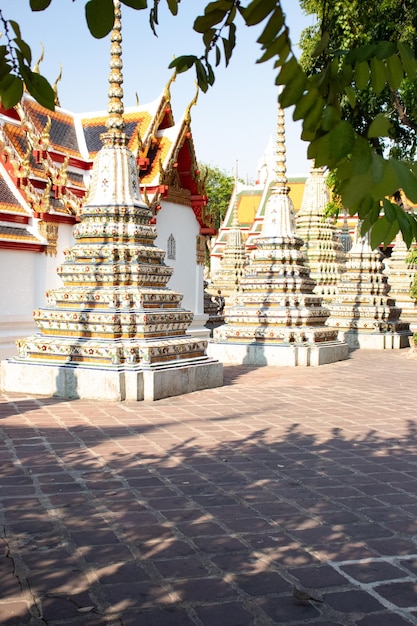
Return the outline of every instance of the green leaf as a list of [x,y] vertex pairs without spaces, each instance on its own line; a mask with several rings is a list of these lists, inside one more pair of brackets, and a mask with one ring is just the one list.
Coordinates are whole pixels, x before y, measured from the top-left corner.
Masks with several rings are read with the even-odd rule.
[[347,207],[355,213],[361,201],[368,195],[368,191],[372,184],[372,177],[369,170],[365,172],[351,177],[342,182],[340,186],[340,192],[342,199],[343,205]]
[[212,67],[206,60],[207,70],[207,77],[208,83],[211,87],[214,84],[215,80],[215,75],[213,71]]
[[355,64],[355,70],[354,74],[356,87],[360,90],[362,90],[366,88],[368,84],[369,80],[370,70],[368,62],[363,61]]
[[273,57],[281,54],[286,45],[289,53],[290,48],[289,47],[288,30],[286,29],[279,35],[280,36],[268,44],[264,44],[262,47],[265,51],[263,55],[255,63],[262,63],[269,60]]
[[295,57],[291,57],[287,62],[283,64],[277,77],[275,83],[277,85],[284,85],[288,83],[295,78],[296,74],[302,71]]
[[25,79],[26,86],[30,94],[43,106],[48,109],[53,111],[55,108],[55,92],[47,80],[41,75],[35,72],[29,70]]
[[326,166],[332,169],[337,166],[338,162],[349,155],[353,147],[355,139],[354,131],[350,123],[342,120],[337,123],[331,130],[319,138],[312,141],[308,149],[308,158],[314,158],[316,167]]
[[396,53],[387,59],[387,71],[388,81],[391,88],[395,91],[398,89],[404,77],[402,65],[400,59]]
[[325,107],[323,113],[321,126],[324,131],[329,131],[339,122],[341,117],[341,113],[339,109],[331,105]]
[[32,55],[31,50],[29,46],[26,42],[21,39],[15,37],[14,41],[16,44],[16,46],[20,51],[24,59],[27,61],[28,65],[30,65],[32,60]]
[[301,72],[295,75],[293,80],[286,84],[279,97],[280,102],[282,107],[285,108],[292,105],[297,103],[304,92],[307,81],[305,74]]
[[265,45],[273,42],[276,36],[279,32],[283,26],[284,20],[283,14],[280,5],[272,14],[257,42]]
[[376,48],[376,44],[367,44],[362,46],[351,49],[346,55],[345,59],[347,63],[352,65],[367,61],[374,56]]
[[306,133],[309,132],[315,136],[318,127],[321,119],[324,107],[324,100],[319,96],[315,101],[312,107],[308,111],[303,120],[303,135],[302,139],[307,141]]
[[315,47],[312,53],[311,54],[312,57],[318,57],[328,46],[330,38],[330,33],[327,31],[325,31],[322,36],[320,40]]
[[224,50],[225,62],[226,67],[227,67],[232,54],[233,48],[229,40],[223,37],[222,38],[223,46]]
[[386,66],[385,66],[384,62],[377,58],[378,57],[373,57],[370,62],[371,72],[371,78],[372,86],[375,92],[375,93],[379,94],[385,86],[387,78]]
[[382,203],[383,203],[384,213],[387,220],[391,223],[393,223],[396,219],[396,212],[395,205],[387,198],[383,198]]
[[378,218],[371,228],[370,237],[370,244],[372,249],[375,250],[381,243],[385,243],[385,247],[390,243],[391,239],[388,242],[387,237],[388,233],[393,230],[393,223],[387,220],[385,216],[383,216]]
[[0,97],[2,104],[6,110],[11,108],[17,104],[21,99],[23,95],[23,83],[21,79],[15,75],[9,74],[0,83]]
[[202,16],[198,16],[195,20],[193,25],[193,29],[197,32],[204,33],[215,25],[221,22],[225,17],[228,11],[224,10],[216,10]]
[[233,6],[229,12],[226,22],[226,25],[230,25],[235,22],[234,21],[236,16],[237,9],[236,11],[236,6]]
[[215,63],[216,67],[220,64],[221,58],[221,53],[220,49],[218,45],[216,45],[215,48]]
[[374,155],[371,172],[373,177],[373,183],[371,191],[372,198],[377,199],[387,196],[391,196],[399,189],[399,182],[397,174],[391,163],[378,155]]
[[212,28],[209,28],[203,35],[203,41],[206,48],[207,49],[209,49],[212,43],[216,36],[216,29]]
[[202,63],[198,58],[195,63],[197,82],[199,86],[204,93],[207,92],[208,88],[209,81],[208,80],[208,76],[204,67]]
[[245,21],[248,26],[251,26],[259,23],[265,19],[269,13],[275,10],[277,4],[276,0],[252,0],[249,5],[245,8],[241,8],[240,12]]
[[178,73],[182,73],[190,69],[198,60],[196,56],[192,55],[184,55],[174,59],[168,66],[169,69],[176,69]]
[[392,128],[392,125],[389,119],[383,114],[379,113],[374,119],[371,124],[368,130],[367,134],[368,138],[372,138],[379,137],[389,136],[389,133]]
[[[139,10],[146,9],[147,7],[147,0],[120,0],[122,4],[123,4],[134,9]],[[177,0],[167,0],[169,8],[170,8],[172,14],[176,16],[178,8],[177,4]],[[171,8],[171,4],[174,9],[176,5],[176,12],[174,12]]]
[[412,202],[417,203],[417,177],[411,170],[405,162],[399,161],[396,159],[389,159],[388,163],[394,170],[397,176],[398,180],[398,187],[403,190],[407,198]]
[[396,210],[397,218],[404,240],[409,248],[411,244],[413,239],[413,234],[412,217],[403,211],[403,210],[399,205],[394,205]]
[[356,99],[356,95],[355,90],[349,85],[345,87],[345,92],[348,98],[349,104],[352,109],[354,109],[356,105],[357,100]]
[[394,43],[387,41],[381,41],[376,45],[375,50],[375,56],[381,60],[385,60],[396,52],[396,47]]
[[30,0],[30,7],[32,11],[41,11],[47,8],[50,4],[52,0]]
[[293,119],[296,121],[300,119],[305,118],[306,115],[318,101],[318,98],[320,98],[319,94],[317,90],[313,88],[308,91],[300,98],[295,107],[293,114]]
[[114,22],[114,7],[113,0],[89,0],[85,6],[85,14],[88,27],[94,38],[103,38],[112,30]]
[[21,33],[19,24],[13,20],[9,20],[9,24],[10,24],[17,38],[21,39]]
[[377,220],[379,218],[381,209],[380,202],[374,200],[366,193],[359,203],[357,211],[360,219],[365,221],[361,228],[361,233],[364,235]]
[[406,74],[409,79],[413,79],[416,77],[417,67],[417,62],[413,54],[412,49],[408,45],[403,43],[399,41],[397,44],[405,74]]

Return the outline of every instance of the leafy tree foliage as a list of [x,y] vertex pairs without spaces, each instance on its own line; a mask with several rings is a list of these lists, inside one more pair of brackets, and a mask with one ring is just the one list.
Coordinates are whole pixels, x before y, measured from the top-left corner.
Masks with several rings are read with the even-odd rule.
[[205,185],[208,198],[208,202],[206,210],[210,215],[214,217],[215,227],[219,228],[223,221],[230,202],[234,184],[234,178],[218,168],[204,164],[199,164],[200,171],[205,173]]
[[[205,92],[215,81],[215,68],[223,61],[228,64],[236,44],[238,21],[247,26],[261,25],[262,31],[257,40],[260,46],[259,63],[273,59],[277,74],[275,84],[281,88],[279,99],[282,107],[294,106],[293,119],[302,121],[302,139],[308,142],[308,157],[315,160],[316,167],[325,166],[333,171],[342,201],[352,215],[358,214],[363,223],[363,231],[371,229],[371,242],[374,248],[382,242],[389,243],[400,229],[408,246],[417,236],[417,218],[389,199],[402,189],[409,200],[417,203],[417,163],[403,161],[395,151],[385,154],[384,147],[390,138],[395,138],[395,120],[388,111],[378,109],[378,99],[385,90],[401,96],[403,102],[414,97],[413,84],[417,79],[417,65],[413,28],[413,10],[405,27],[399,19],[400,13],[390,12],[392,27],[375,21],[370,39],[343,37],[334,42],[327,27],[337,20],[334,12],[332,23],[325,20],[330,6],[349,6],[341,0],[320,0],[316,3],[321,6],[322,24],[317,43],[309,52],[310,57],[320,59],[313,72],[306,71],[293,52],[282,4],[289,0],[213,0],[207,4],[202,15],[196,17],[193,29],[202,35],[203,50],[200,55],[191,54],[178,57],[169,65],[180,73],[194,67],[200,88]],[[35,78],[30,70],[30,49],[25,43],[15,22],[8,22],[15,36],[6,35],[6,44],[0,48],[0,95],[5,105],[11,106],[19,100],[19,82],[24,81],[34,97],[52,105],[43,77]],[[97,37],[103,37],[110,31],[113,23],[113,0],[87,0],[86,17],[91,33]],[[352,12],[346,12],[346,20],[355,18],[355,25],[363,35],[370,22],[368,14],[376,3],[372,0],[351,0]],[[361,96],[367,93],[373,114],[360,125]],[[161,0],[153,0],[149,13],[150,26],[155,31],[158,22],[158,7]],[[147,0],[120,0],[122,4],[138,9],[147,8]],[[30,0],[32,10],[44,10],[51,0]],[[172,14],[176,15],[181,0],[165,0]],[[380,5],[394,6],[394,0],[378,0]],[[394,35],[404,30],[404,38]],[[410,0],[401,0],[406,4],[412,4]],[[389,29],[393,37],[387,35]]]

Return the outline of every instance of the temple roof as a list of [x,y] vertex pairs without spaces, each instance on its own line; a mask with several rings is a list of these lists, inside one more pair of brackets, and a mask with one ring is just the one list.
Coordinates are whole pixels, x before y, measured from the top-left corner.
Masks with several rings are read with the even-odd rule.
[[[0,140],[2,164],[9,177],[7,183],[1,175],[0,192],[0,211],[9,215],[25,214],[31,217],[41,215],[48,220],[48,215],[53,216],[53,221],[68,221],[70,215],[75,222],[88,187],[93,160],[102,146],[102,135],[107,131],[106,122],[109,114],[105,111],[76,114],[57,106],[54,112],[47,110],[25,93],[22,100],[14,109],[7,111],[0,107]],[[153,102],[126,108],[123,114],[124,126],[128,147],[137,159],[141,188],[146,190],[146,199],[154,211],[161,197],[168,197],[170,186],[175,187],[177,202],[179,190],[183,195],[185,204],[192,208],[201,228],[214,233],[209,217],[205,217],[202,208],[207,202],[204,192],[204,186],[199,173],[190,126],[189,106],[179,123],[175,124],[171,106],[169,88],[175,75],[161,93]],[[0,245],[4,238],[0,232]],[[16,195],[10,191],[14,187]]]

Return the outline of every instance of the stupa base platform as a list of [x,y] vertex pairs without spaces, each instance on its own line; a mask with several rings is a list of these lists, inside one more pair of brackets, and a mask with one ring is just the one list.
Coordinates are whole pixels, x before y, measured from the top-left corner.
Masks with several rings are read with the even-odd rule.
[[343,360],[348,357],[349,349],[347,343],[338,341],[330,342],[324,342],[320,344],[298,344],[294,343],[282,344],[252,343],[222,342],[210,341],[207,347],[207,354],[211,357],[219,360],[224,364],[266,366],[318,366]]
[[350,330],[352,331],[339,331],[338,338],[342,341],[346,342],[351,350],[356,349],[372,349],[370,350],[399,349],[409,347],[409,337],[413,334],[407,331],[399,333],[369,333]]
[[68,399],[84,399],[118,401],[153,401],[205,389],[223,386],[223,364],[209,358],[198,362],[186,361],[146,368],[103,368],[81,365],[53,365],[23,362],[16,359],[2,361],[0,371],[0,387],[3,391],[63,398]]

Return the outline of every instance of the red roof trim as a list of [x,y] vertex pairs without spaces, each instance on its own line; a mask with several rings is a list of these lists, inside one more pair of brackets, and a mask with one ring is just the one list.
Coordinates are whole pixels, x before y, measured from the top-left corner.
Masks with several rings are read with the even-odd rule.
[[4,221],[22,224],[28,224],[29,222],[29,216],[11,214],[7,213],[0,212],[0,221]]

